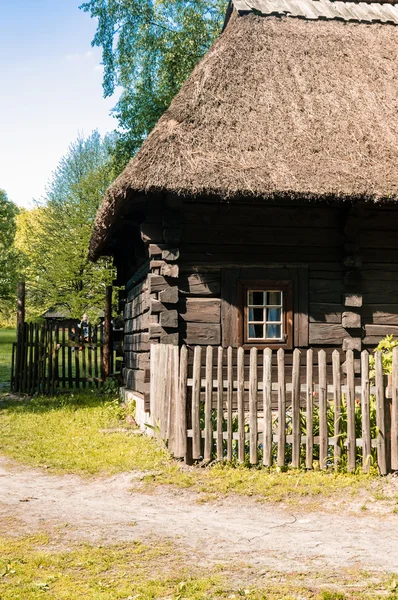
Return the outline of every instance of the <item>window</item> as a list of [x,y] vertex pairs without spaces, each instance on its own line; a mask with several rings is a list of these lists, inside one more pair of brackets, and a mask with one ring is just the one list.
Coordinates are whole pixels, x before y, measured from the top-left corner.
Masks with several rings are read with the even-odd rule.
[[242,340],[245,345],[259,345],[285,347],[292,347],[292,282],[247,282],[241,281],[242,290],[241,295],[243,302],[243,333]]
[[308,267],[304,265],[275,265],[269,266],[246,266],[221,269],[221,311],[222,345],[236,347],[243,346],[249,348],[254,346],[260,349],[270,347],[276,349],[280,348],[289,349],[296,347],[304,348],[309,346],[308,292]]

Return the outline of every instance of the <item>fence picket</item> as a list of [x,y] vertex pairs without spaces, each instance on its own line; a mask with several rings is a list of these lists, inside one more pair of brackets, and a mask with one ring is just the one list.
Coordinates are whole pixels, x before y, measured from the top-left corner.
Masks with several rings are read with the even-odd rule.
[[249,435],[250,443],[250,464],[257,464],[258,460],[258,420],[257,410],[258,370],[258,352],[257,348],[253,347],[250,351],[249,391],[249,421],[250,431]]
[[201,371],[201,360],[202,350],[200,346],[196,346],[194,350],[193,376],[192,397],[192,456],[194,460],[200,459],[201,455],[200,410]]
[[284,353],[283,349],[279,349],[277,353],[278,373],[278,439],[277,462],[279,467],[285,466],[286,426],[286,398],[285,375],[285,368]]
[[313,437],[313,387],[314,389],[313,380],[313,349],[308,349],[306,357],[306,469],[313,469],[313,450],[314,446]]
[[370,469],[371,447],[370,415],[370,392],[369,369],[369,354],[366,350],[361,353],[361,404],[362,436],[362,469],[364,473],[369,473]]
[[233,414],[233,352],[232,347],[228,347],[227,354],[227,460],[232,462],[232,446],[233,434],[232,430]]
[[212,346],[208,346],[206,352],[206,376],[205,399],[205,436],[204,459],[207,462],[211,460],[213,442],[212,419],[213,382],[213,350]]
[[341,398],[342,400],[341,391],[341,379],[340,356],[339,350],[335,350],[332,355],[333,381],[333,390],[334,412],[334,440],[333,444],[334,452],[334,465],[336,470],[338,469],[341,458]]
[[268,467],[272,466],[272,385],[272,350],[268,348],[264,350],[263,355],[263,417],[264,421],[263,428],[263,465]]
[[320,350],[318,353],[318,363],[319,385],[319,456],[320,468],[324,470],[327,466],[328,440],[327,411],[327,373],[326,354],[324,350]]
[[398,471],[398,347],[393,348],[392,380],[392,396],[391,419],[391,467],[392,471]]
[[300,350],[295,349],[293,353],[292,387],[292,432],[293,436],[292,445],[292,468],[299,468],[300,464],[300,446],[301,442],[300,421],[300,362],[301,354]]
[[223,402],[224,393],[223,390],[223,348],[219,346],[217,353],[217,459],[222,461],[223,457],[223,415],[224,417]]
[[375,353],[375,373],[376,395],[376,420],[378,432],[377,437],[377,455],[378,467],[381,475],[387,474],[386,438],[386,431],[385,422],[386,424],[385,413],[384,391],[383,374],[382,355],[379,351]]
[[244,394],[244,349],[239,346],[237,356],[237,393],[238,415],[238,460],[243,463],[245,459],[245,417]]
[[187,390],[188,368],[188,348],[184,345],[181,349],[180,355],[179,376],[179,384],[178,401],[176,417],[177,427],[177,446],[175,454],[176,458],[186,458],[187,450]]
[[347,463],[349,472],[354,472],[356,467],[356,444],[355,421],[355,382],[354,359],[353,351],[349,349],[346,353],[347,387],[346,401],[347,409]]

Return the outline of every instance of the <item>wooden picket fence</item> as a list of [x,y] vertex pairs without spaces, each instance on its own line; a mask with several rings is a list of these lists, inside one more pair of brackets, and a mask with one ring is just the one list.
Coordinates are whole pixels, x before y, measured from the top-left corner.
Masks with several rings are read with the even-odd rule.
[[53,394],[61,389],[98,388],[103,384],[102,370],[104,342],[103,344],[103,326],[94,327],[89,326],[87,339],[82,341],[77,329],[47,323],[43,324],[24,323],[17,331],[17,341],[13,344],[12,359],[11,390],[18,393],[37,394]]
[[233,349],[195,347],[193,351],[187,349],[158,344],[151,347],[150,405],[152,421],[158,436],[167,442],[172,454],[189,462],[219,460],[249,462],[254,465],[260,462],[267,468],[273,465],[312,468],[316,460],[321,469],[346,467],[349,472],[360,469],[367,474],[374,463],[382,475],[398,469],[398,348],[394,349],[392,375],[387,382],[384,374],[381,353],[374,354],[374,369],[370,370],[370,354],[366,351],[361,353],[360,374],[355,374],[354,353],[349,349],[343,356],[336,349],[328,366],[325,350],[294,351],[292,366],[284,364],[288,354],[280,348],[276,353],[269,349],[258,351],[255,347],[246,353],[243,348]]

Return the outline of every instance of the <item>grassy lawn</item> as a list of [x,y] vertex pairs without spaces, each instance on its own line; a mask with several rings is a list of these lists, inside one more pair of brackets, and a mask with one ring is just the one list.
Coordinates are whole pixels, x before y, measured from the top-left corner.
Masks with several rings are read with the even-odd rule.
[[[240,598],[244,597],[254,600],[354,600],[383,598],[387,600],[397,599],[397,584],[393,577],[371,574],[355,569],[342,569],[338,572],[297,574],[266,571],[261,582],[250,580],[251,565],[218,565],[208,568],[200,567],[191,561],[170,543],[145,543],[135,542],[108,546],[84,544],[68,545],[58,533],[58,537],[61,547],[46,535],[41,534],[22,538],[0,535],[0,599],[5,600],[37,600],[45,597],[54,600],[146,600],[210,600]],[[235,572],[238,568],[241,578],[238,582]]]
[[[339,506],[351,503],[365,494],[369,500],[385,500],[389,505],[389,510],[398,511],[398,497],[384,494],[385,480],[372,476],[317,471],[307,472],[290,470],[286,472],[229,465],[221,463],[208,468],[189,468],[173,460],[165,449],[152,439],[135,433],[125,420],[125,413],[116,400],[96,392],[81,392],[77,394],[67,394],[52,398],[37,398],[24,402],[3,402],[0,409],[0,452],[22,463],[33,466],[45,466],[49,471],[74,473],[89,477],[98,474],[110,474],[134,470],[144,472],[144,486],[150,490],[152,486],[167,485],[188,488],[199,493],[203,501],[232,493],[255,497],[262,500],[300,505],[303,501],[315,508],[327,499],[339,498]],[[362,510],[367,510],[366,500]]]
[[9,386],[11,375],[11,364],[12,348],[12,344],[15,340],[16,333],[14,329],[0,329],[0,389],[6,386],[1,384],[7,384],[7,388]]

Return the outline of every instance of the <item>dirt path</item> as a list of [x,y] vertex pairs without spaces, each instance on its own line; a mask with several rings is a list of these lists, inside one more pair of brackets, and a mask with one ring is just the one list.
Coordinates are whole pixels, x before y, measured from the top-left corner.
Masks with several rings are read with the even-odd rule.
[[160,490],[151,495],[131,491],[132,473],[108,478],[84,481],[75,476],[53,476],[41,471],[18,466],[0,457],[0,519],[15,517],[23,522],[26,532],[70,524],[69,535],[74,539],[111,542],[159,538],[170,539],[190,549],[200,562],[237,560],[252,564],[256,569],[274,569],[280,571],[304,571],[308,568],[331,569],[360,565],[364,569],[398,572],[398,516],[383,517],[293,512],[238,497],[205,504],[198,503],[195,495],[189,492],[175,492]]

